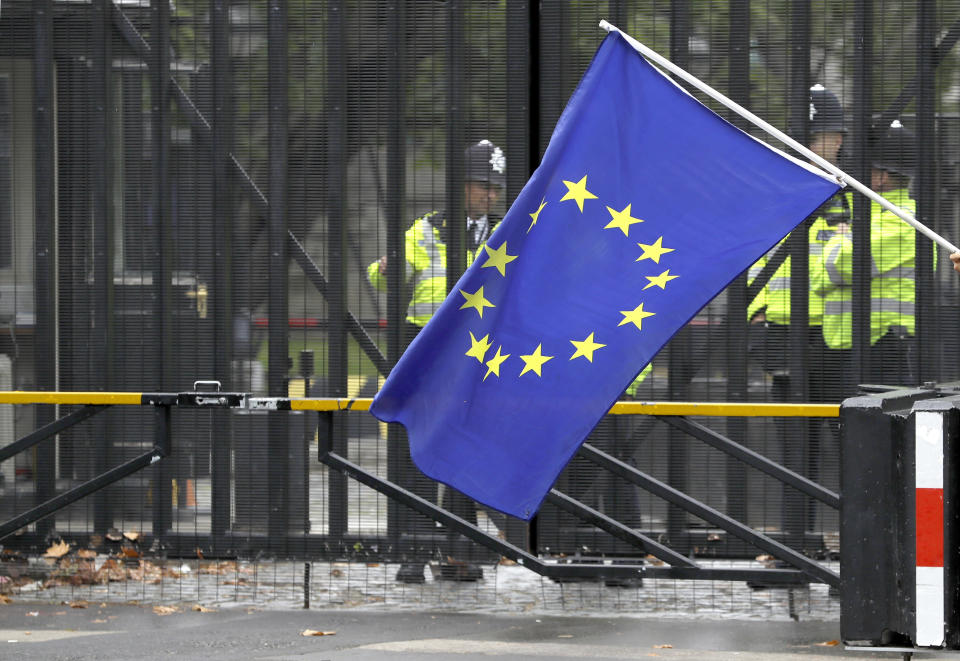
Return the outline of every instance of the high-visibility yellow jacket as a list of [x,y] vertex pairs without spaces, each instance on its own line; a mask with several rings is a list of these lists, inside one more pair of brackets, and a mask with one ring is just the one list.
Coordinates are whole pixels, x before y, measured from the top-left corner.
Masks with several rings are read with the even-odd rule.
[[[421,327],[425,326],[447,295],[446,266],[446,245],[443,241],[439,230],[434,225],[439,212],[432,211],[415,220],[405,234],[405,255],[406,259],[405,282],[412,286],[412,293],[406,316],[408,322]],[[367,274],[370,281],[377,289],[386,290],[386,276],[380,273],[378,261],[368,265]],[[471,264],[475,256],[475,251],[467,251],[467,263]]]
[[[753,301],[748,302],[747,316],[748,320],[760,311],[764,312],[767,321],[778,324],[786,325],[790,323],[791,274],[791,259],[788,255],[784,261]],[[811,283],[823,268],[822,254],[825,245],[835,233],[835,225],[842,221],[849,221],[850,200],[847,192],[833,196],[821,209],[821,213],[811,225],[808,232],[809,250],[809,275]],[[823,297],[811,289],[808,301],[808,325],[817,326],[822,325],[824,302]],[[748,273],[748,283],[753,281],[776,251],[785,249],[786,238],[752,266]]]
[[[870,341],[873,345],[892,327],[902,326],[911,336],[915,331],[915,252],[916,230],[874,201],[871,205],[871,292]],[[824,248],[823,267],[816,280],[811,277],[811,287],[824,295],[823,337],[827,346],[833,349],[847,349],[852,347],[852,314],[853,246],[850,233],[841,233],[831,238]],[[915,202],[910,198],[905,188],[884,194],[885,198],[911,214],[915,213]]]

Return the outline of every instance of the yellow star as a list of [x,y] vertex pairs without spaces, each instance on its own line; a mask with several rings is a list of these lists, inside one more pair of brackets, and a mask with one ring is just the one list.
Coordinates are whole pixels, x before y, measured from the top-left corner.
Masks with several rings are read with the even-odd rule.
[[678,276],[669,274],[670,272],[668,268],[667,270],[657,276],[645,276],[650,282],[642,289],[646,289],[653,286],[657,286],[665,290],[666,283],[673,279],[680,277]]
[[621,326],[627,323],[633,323],[637,326],[638,330],[642,330],[642,320],[647,317],[656,315],[655,313],[645,312],[643,309],[643,302],[638,307],[630,311],[621,311],[625,318],[617,325]]
[[507,254],[507,244],[505,241],[500,247],[495,250],[484,244],[484,248],[488,255],[488,259],[483,263],[482,268],[493,267],[497,268],[501,275],[505,277],[505,266],[517,258],[517,256]]
[[475,308],[482,319],[483,309],[485,307],[494,307],[496,306],[485,298],[483,292],[483,286],[480,286],[476,293],[470,294],[461,289],[460,293],[465,297],[466,301],[459,309],[471,308]]
[[571,340],[571,342],[576,348],[576,350],[569,360],[571,360],[581,356],[587,358],[588,362],[593,362],[593,354],[597,349],[605,347],[605,344],[596,343],[594,340],[594,334],[592,331],[585,340],[579,341]]
[[644,259],[652,259],[655,263],[659,263],[660,257],[665,253],[674,251],[676,249],[666,248],[662,247],[662,236],[656,240],[655,244],[646,244],[638,243],[637,245],[643,249],[643,253],[636,261],[640,261]]
[[529,371],[535,372],[537,376],[541,376],[542,378],[541,369],[542,365],[553,358],[553,356],[544,356],[541,354],[542,344],[538,344],[538,346],[532,354],[526,355],[521,355],[520,358],[524,361],[525,365],[519,376],[522,376]]
[[608,206],[606,207],[612,218],[611,222],[606,225],[605,228],[618,228],[622,230],[625,236],[628,236],[629,226],[633,224],[645,222],[642,220],[631,216],[631,208],[632,204],[628,204],[625,209],[619,212]]
[[545,206],[546,204],[545,198],[544,198],[535,212],[528,214],[532,217],[532,221],[527,231],[529,233],[533,226],[537,224],[539,214]]
[[488,341],[489,335],[485,335],[482,339],[478,340],[475,337],[472,332],[470,332],[471,342],[471,348],[464,355],[476,358],[479,362],[483,363],[483,359],[487,351],[491,345]]
[[496,351],[496,355],[487,362],[488,369],[482,380],[484,380],[492,373],[499,378],[499,370],[500,366],[511,354],[507,354],[501,355],[502,344]]
[[583,205],[585,200],[590,199],[597,199],[597,196],[587,190],[586,185],[587,175],[584,175],[580,181],[575,183],[565,180],[562,181],[568,187],[568,192],[562,197],[560,201],[571,200],[575,200],[581,212],[583,211]]

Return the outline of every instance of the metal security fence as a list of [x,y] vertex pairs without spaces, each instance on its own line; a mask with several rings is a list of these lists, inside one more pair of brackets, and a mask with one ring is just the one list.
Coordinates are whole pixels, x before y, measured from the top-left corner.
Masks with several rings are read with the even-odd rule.
[[[604,17],[803,142],[813,139],[809,89],[819,83],[834,93],[843,107],[843,146],[836,158],[855,178],[868,183],[885,132],[894,120],[914,133],[917,155],[908,187],[920,220],[955,242],[960,236],[958,193],[960,2],[766,0],[610,2],[364,2],[345,0],[90,0],[4,0],[0,19],[0,390],[186,392],[197,380],[216,379],[225,391],[264,397],[371,397],[410,339],[403,269],[406,232],[415,218],[440,211],[447,245],[467,245],[464,148],[488,139],[506,154],[505,189],[486,215],[495,223],[535,168],[557,119],[604,33],[596,25]],[[41,551],[57,535],[97,541],[112,530],[148,533],[161,503],[179,542],[161,549],[168,555],[321,557],[489,563],[498,557],[399,503],[316,462],[317,420],[310,414],[215,408],[184,411],[171,421],[175,450],[155,473],[138,473],[4,540],[5,547]],[[652,362],[652,372],[623,398],[655,401],[836,403],[882,375],[889,385],[916,386],[960,377],[957,275],[924,237],[914,239],[915,286],[897,302],[916,311],[889,361],[871,350],[871,205],[852,193],[843,222],[852,236],[850,347],[829,352],[810,320],[811,246],[804,231],[796,231],[770,263],[789,255],[790,322],[774,332],[754,313],[760,290],[774,288],[775,268],[743,274],[676,336]],[[648,416],[610,416],[591,435],[590,445],[797,552],[827,560],[839,553],[837,509],[703,441],[720,435],[830,493],[839,490],[837,425],[818,417],[730,417],[706,421],[709,430]],[[633,561],[638,548],[549,501],[530,527],[452,500],[411,466],[402,429],[382,426],[363,412],[334,416],[329,437],[335,452],[432,503],[440,505],[539,557]],[[49,499],[149,450],[158,427],[151,409],[110,409],[3,462],[1,506],[8,515]],[[681,555],[753,561],[763,550],[684,508],[580,457],[561,475],[558,491]],[[74,411],[68,405],[34,404],[0,409],[0,444],[10,443]],[[465,250],[449,250],[446,274],[451,284],[465,268]],[[385,288],[374,287],[367,269],[386,256]]]

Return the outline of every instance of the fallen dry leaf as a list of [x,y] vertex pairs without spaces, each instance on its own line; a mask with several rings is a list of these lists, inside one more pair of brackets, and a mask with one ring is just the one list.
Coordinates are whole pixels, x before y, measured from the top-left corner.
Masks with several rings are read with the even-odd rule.
[[196,550],[196,554],[199,559],[203,559],[204,557],[201,547],[197,547]]
[[27,611],[26,616],[31,617],[37,617],[39,616],[39,612],[35,611],[31,611],[33,612],[28,612]]
[[5,595],[0,595],[0,604],[8,604],[13,603],[13,599]]
[[556,637],[560,638],[573,638],[574,636],[570,634],[561,634]]
[[97,555],[96,551],[89,549],[82,549],[77,552],[77,556],[82,559],[96,559]]
[[334,635],[337,633],[334,631],[325,631],[306,629],[299,634],[302,636],[325,636]]
[[674,645],[670,644],[661,644],[659,645],[654,645],[653,648],[656,649],[672,649]]
[[817,646],[830,646],[830,647],[839,645],[839,641],[837,640],[830,640],[828,641],[827,641],[816,643]]
[[163,616],[171,614],[178,612],[178,608],[171,606],[154,606],[153,611],[157,614]]
[[88,602],[83,600],[79,600],[77,601],[69,602],[69,606],[74,609],[82,609],[88,607]]
[[70,545],[67,543],[62,541],[49,547],[44,555],[47,558],[59,558],[67,554],[70,549]]
[[137,542],[140,536],[140,533],[136,531],[129,531],[123,533],[123,537],[127,539],[132,542]]
[[95,619],[91,621],[93,622],[91,623],[105,623],[108,621],[104,619]]
[[192,611],[204,613],[212,612],[216,612],[216,610],[211,608],[204,607],[198,604],[197,604],[192,607]]
[[656,566],[662,566],[666,564],[666,563],[652,554],[647,554],[644,559],[647,563]]
[[124,556],[130,558],[139,558],[141,555],[139,551],[135,549],[128,547],[123,547],[121,550]]

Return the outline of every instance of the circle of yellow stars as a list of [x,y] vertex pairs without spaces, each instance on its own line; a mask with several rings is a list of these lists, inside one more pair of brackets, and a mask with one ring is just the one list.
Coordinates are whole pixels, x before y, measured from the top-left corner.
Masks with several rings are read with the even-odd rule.
[[[479,339],[469,330],[470,346],[464,356],[474,358],[487,369],[481,380],[485,381],[492,375],[500,379],[502,366],[513,354],[503,352],[503,345],[498,345],[492,357],[486,357],[494,345],[488,333]],[[494,248],[487,244],[482,247],[487,257],[480,268],[495,268],[502,278],[507,276],[507,267],[520,256],[509,254],[507,241]],[[587,188],[587,174],[577,181],[561,180],[567,190],[558,203],[573,201],[582,214],[587,201],[600,199]],[[630,228],[645,221],[632,215],[632,202],[621,209],[604,205],[610,217],[609,222],[602,228],[618,230],[629,238]],[[570,339],[573,349],[569,361],[583,358],[590,363],[594,363],[594,354],[608,345],[596,339],[596,331],[592,331],[582,339]],[[541,342],[528,353],[517,356],[524,364],[517,377],[529,374],[542,377],[543,366],[557,356],[544,354]],[[474,310],[482,320],[484,308],[496,308],[495,304],[486,298],[482,284],[476,291],[458,290],[465,300],[459,309]],[[663,235],[650,244],[636,243],[643,253],[634,261],[641,262],[647,260],[659,265],[663,256],[676,250],[663,245]],[[620,310],[622,317],[617,326],[634,325],[638,331],[643,331],[643,321],[657,313],[644,309],[645,303],[641,303],[632,310]],[[668,283],[679,277],[666,269],[658,275],[645,277],[648,281],[641,292],[655,286],[665,291]],[[540,215],[549,202],[543,197],[535,211],[529,213],[531,220],[526,233],[531,232],[540,220]]]

